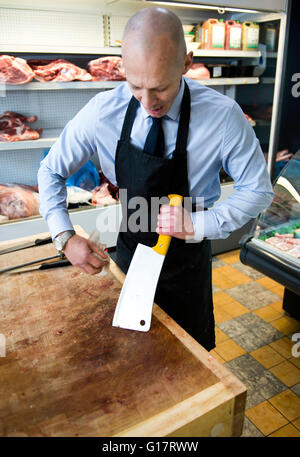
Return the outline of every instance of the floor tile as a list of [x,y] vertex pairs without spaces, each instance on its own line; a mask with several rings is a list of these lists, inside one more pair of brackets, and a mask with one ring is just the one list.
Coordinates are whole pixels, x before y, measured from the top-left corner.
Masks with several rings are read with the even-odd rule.
[[271,289],[272,291],[273,292],[282,298],[283,298],[284,294],[284,287],[280,285],[279,285],[275,287],[274,287]]
[[234,299],[224,291],[219,291],[213,294],[213,299],[214,305],[223,305],[232,302]]
[[291,388],[292,391],[299,397],[300,397],[300,383],[297,384],[292,387]]
[[297,429],[294,425],[290,424],[284,426],[276,431],[269,435],[269,437],[300,437],[300,430]]
[[241,437],[262,437],[264,436],[255,426],[245,415],[243,429]]
[[242,262],[238,262],[230,265],[240,271],[249,277],[254,280],[265,277],[264,276],[264,275],[258,271],[248,266],[241,263]]
[[246,415],[250,420],[264,435],[268,435],[277,430],[288,423],[288,422],[267,400],[246,411]]
[[271,307],[278,311],[279,312],[281,312],[283,316],[285,313],[285,312],[282,307],[283,303],[282,304],[282,300],[280,300],[274,303],[270,304],[270,308]]
[[245,350],[248,352],[252,351],[272,342],[282,337],[282,334],[276,329],[259,317],[253,313],[247,313],[230,320],[225,321],[218,323],[218,327],[230,337]]
[[232,301],[222,305],[220,305],[231,317],[232,318],[237,317],[246,313],[250,313],[249,312],[248,308],[245,307],[235,300],[231,298]]
[[269,399],[269,402],[282,414],[290,421],[297,419],[300,415],[300,399],[295,393],[288,389],[273,397]]
[[217,269],[218,273],[221,275],[226,277],[231,280],[234,284],[236,286],[247,283],[252,282],[251,278],[250,278],[243,273],[237,270],[230,265],[225,266]]
[[290,387],[300,382],[300,370],[294,365],[288,361],[285,361],[271,368],[270,369],[271,374],[272,373],[285,384],[289,387]]
[[279,301],[280,297],[256,282],[257,281],[253,281],[248,283],[237,286],[226,290],[226,293],[233,297],[237,301],[245,306],[250,310],[254,310],[262,307]]
[[270,346],[278,352],[284,357],[287,358],[291,358],[292,356],[292,348],[294,343],[287,337],[283,337],[285,338],[281,338],[271,343],[270,342]]
[[265,306],[253,311],[253,312],[267,322],[270,322],[276,319],[279,319],[285,313],[281,312],[280,312],[275,309],[270,305],[266,305],[268,306]]
[[237,250],[231,251],[221,254],[218,255],[218,258],[225,262],[225,263],[230,264],[235,263],[240,261],[240,251],[239,249]]
[[214,314],[215,324],[218,325],[223,322],[230,320],[231,318],[230,314],[227,313],[222,307],[217,305],[218,306],[214,306]]
[[224,290],[234,287],[235,285],[231,280],[224,275],[222,275],[217,271],[220,269],[215,269],[217,270],[212,270],[212,281],[213,285],[217,286],[219,289]]
[[238,357],[244,354],[245,352],[243,349],[232,340],[228,339],[216,345],[215,352],[221,356],[225,361],[229,361]]
[[275,365],[276,365],[284,361],[285,359],[269,345],[267,345],[262,347],[251,352],[250,351],[250,355],[253,357],[266,368],[268,369]]
[[221,291],[221,289],[215,285],[213,283],[212,286],[212,292],[215,293]]
[[263,276],[265,277],[256,280],[256,282],[269,289],[273,289],[272,288],[277,286],[280,285],[279,283],[270,278],[266,276]]
[[239,357],[226,363],[226,365],[231,372],[235,375],[246,385],[249,395],[255,397],[248,399],[253,403],[257,402],[256,398],[262,398],[266,400],[283,391],[286,390],[286,386],[274,375],[270,371],[265,368],[256,360],[247,353]]
[[292,422],[295,427],[299,430],[300,430],[300,418],[297,419]]
[[215,330],[215,334],[216,344],[220,343],[228,339],[230,337],[225,333],[221,331],[216,325]]
[[296,367],[300,369],[300,357],[293,357],[290,359],[288,360],[296,366]]
[[280,318],[272,321],[271,325],[278,329],[279,331],[286,335],[289,335],[290,333],[294,333],[300,330],[300,322],[295,319],[292,318],[287,316],[284,316]]
[[218,268],[227,265],[224,262],[217,257],[214,256],[212,259],[212,266],[213,270],[214,268]]

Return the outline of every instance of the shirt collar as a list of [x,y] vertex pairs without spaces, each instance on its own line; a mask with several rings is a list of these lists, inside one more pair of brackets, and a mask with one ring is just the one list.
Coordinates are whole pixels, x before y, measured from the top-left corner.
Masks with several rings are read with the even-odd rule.
[[[180,112],[180,109],[184,91],[184,82],[182,77],[180,88],[169,110],[165,116],[173,120],[176,120]],[[141,103],[140,102],[141,113],[144,119],[150,117],[150,116],[145,109]]]

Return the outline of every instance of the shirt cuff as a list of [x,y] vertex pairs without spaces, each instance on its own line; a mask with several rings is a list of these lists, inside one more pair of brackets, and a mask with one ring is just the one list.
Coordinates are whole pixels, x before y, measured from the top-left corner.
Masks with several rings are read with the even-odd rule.
[[211,210],[206,211],[199,211],[191,213],[192,223],[193,221],[194,233],[195,233],[194,238],[195,241],[201,241],[204,239],[219,239],[219,233],[215,216],[214,212]]
[[50,233],[52,240],[60,233],[65,231],[68,230],[74,230],[74,228],[67,211],[61,210],[63,211],[56,211],[48,217],[47,221]]

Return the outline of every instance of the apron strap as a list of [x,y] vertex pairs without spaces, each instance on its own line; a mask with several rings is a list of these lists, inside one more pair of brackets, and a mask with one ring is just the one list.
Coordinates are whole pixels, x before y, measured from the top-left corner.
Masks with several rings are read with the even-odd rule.
[[181,105],[180,118],[179,122],[178,129],[176,144],[176,148],[174,154],[186,155],[186,151],[188,135],[189,131],[190,113],[190,92],[186,81],[184,81],[185,85],[184,92]]
[[130,138],[131,132],[135,117],[137,108],[139,104],[138,100],[133,96],[132,96],[127,109],[122,129],[120,139],[122,141],[128,142]]

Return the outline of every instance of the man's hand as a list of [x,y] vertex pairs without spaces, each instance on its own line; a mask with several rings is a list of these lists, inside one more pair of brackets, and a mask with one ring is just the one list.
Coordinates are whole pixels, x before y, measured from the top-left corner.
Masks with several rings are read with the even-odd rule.
[[190,215],[188,211],[181,206],[162,205],[160,209],[160,213],[158,216],[158,221],[156,231],[158,234],[165,235],[169,235],[181,239],[190,239],[194,237],[194,232],[193,223]]
[[63,251],[65,255],[71,263],[73,265],[81,268],[85,272],[89,274],[95,274],[100,273],[103,267],[106,263],[105,259],[109,258],[98,246],[89,240],[80,236],[75,234],[68,240],[65,246]]

